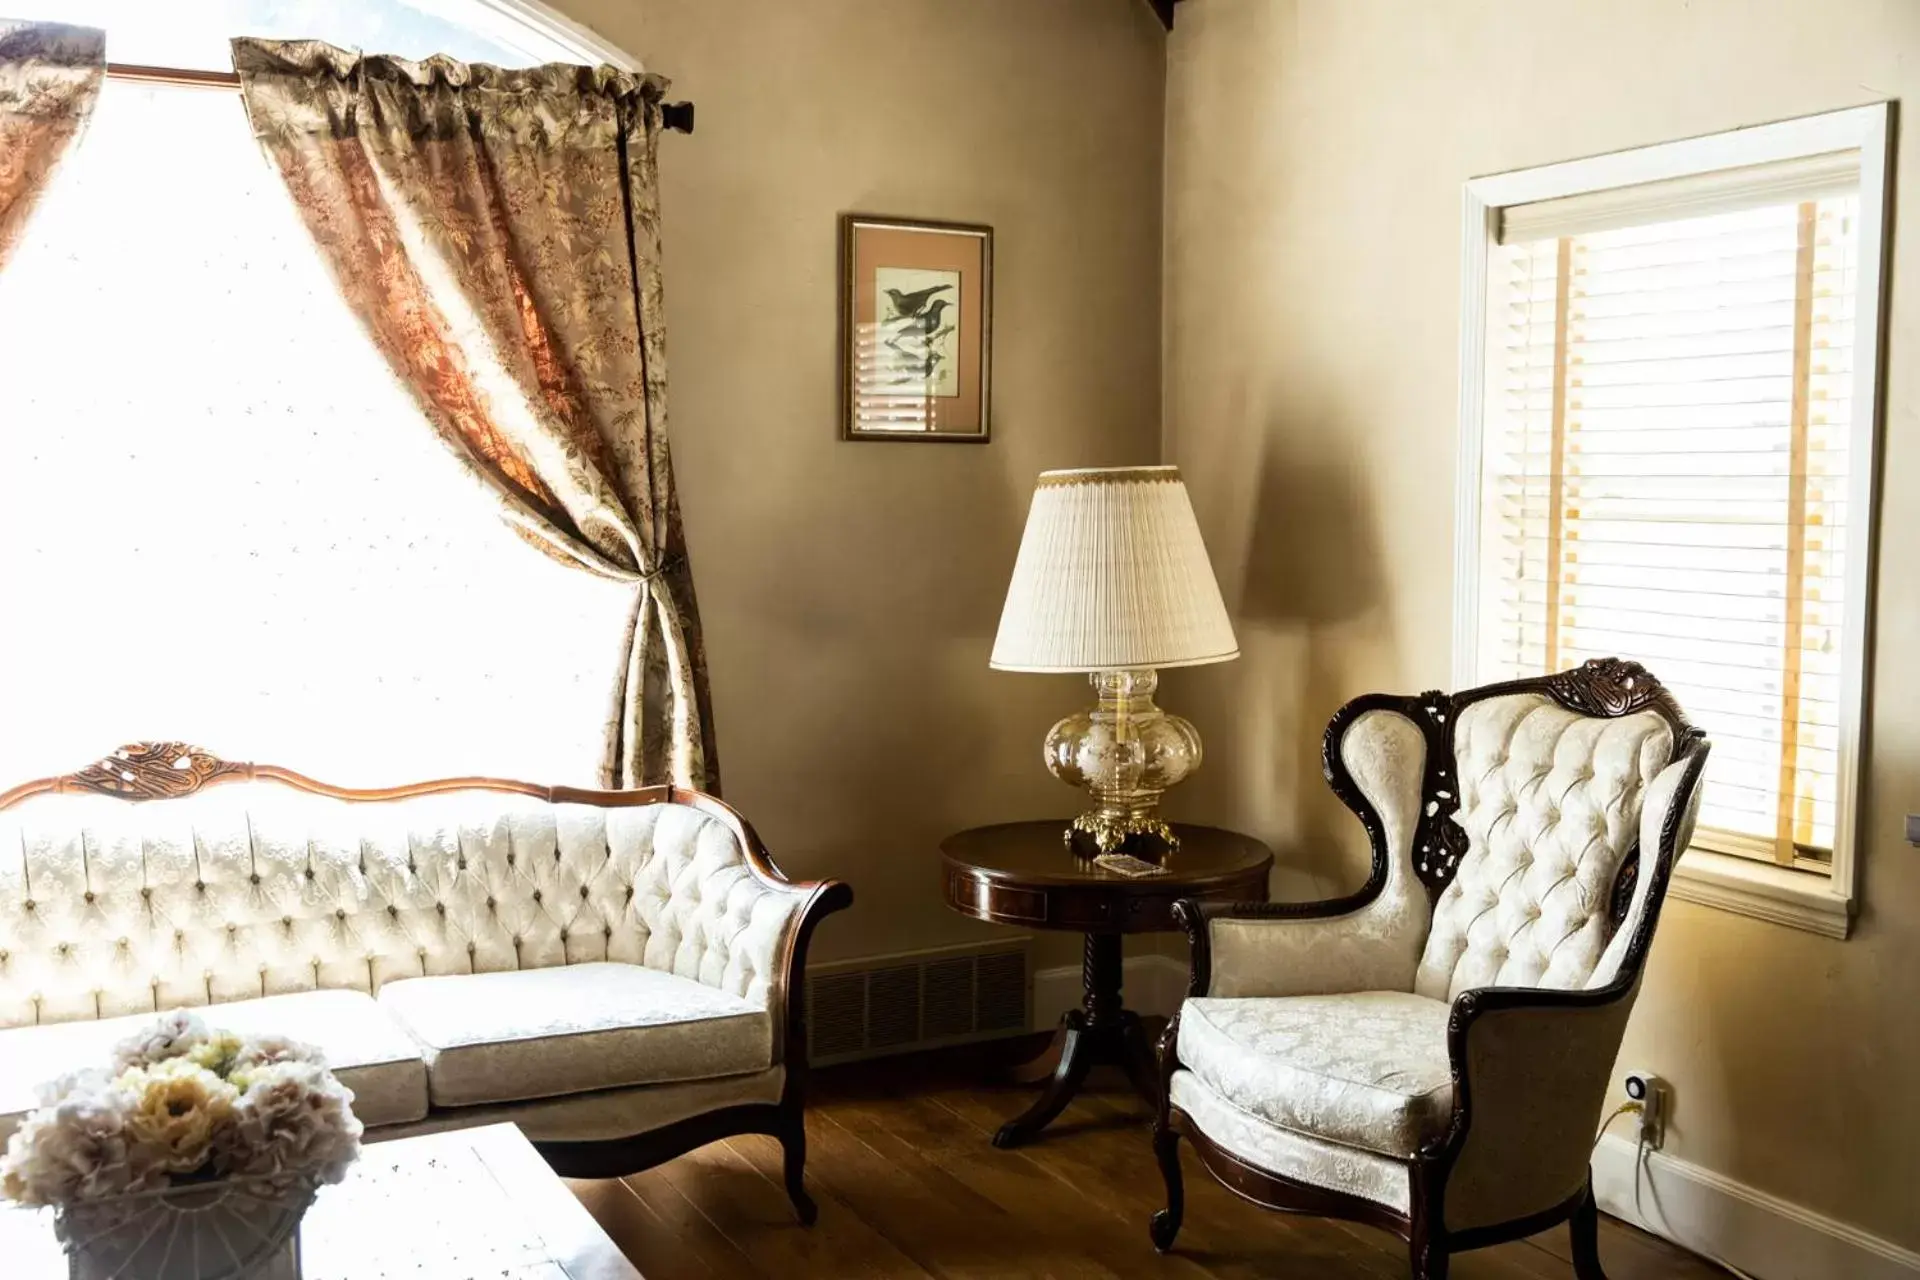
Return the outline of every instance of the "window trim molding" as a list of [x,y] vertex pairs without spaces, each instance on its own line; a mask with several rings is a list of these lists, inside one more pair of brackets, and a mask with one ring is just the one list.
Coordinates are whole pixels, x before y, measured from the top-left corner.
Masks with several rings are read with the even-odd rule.
[[1880,374],[1886,331],[1886,235],[1895,104],[1883,101],[1832,112],[1471,179],[1462,195],[1460,375],[1455,518],[1452,686],[1473,686],[1479,652],[1479,587],[1484,408],[1490,379],[1487,304],[1489,256],[1504,207],[1728,169],[1855,149],[1860,150],[1858,256],[1855,361],[1848,495],[1851,527],[1858,531],[1848,555],[1842,661],[1835,836],[1830,876],[1692,848],[1678,861],[1672,886],[1674,897],[1834,937],[1846,938],[1855,909],[1858,853],[1864,822],[1858,803],[1864,760],[1864,724],[1868,710],[1871,609],[1878,535],[1878,447],[1884,410]]
[[422,7],[448,21],[472,23],[471,17],[457,16],[460,9],[476,10],[491,15],[504,26],[523,29],[564,48],[572,56],[585,63],[602,62],[627,71],[643,70],[639,60],[590,28],[541,0],[462,0],[461,5],[449,6],[454,12],[432,3]]
[[1671,897],[1839,939],[1849,937],[1854,904],[1851,889],[1842,893],[1835,877],[1693,847],[1679,861],[1669,887]]

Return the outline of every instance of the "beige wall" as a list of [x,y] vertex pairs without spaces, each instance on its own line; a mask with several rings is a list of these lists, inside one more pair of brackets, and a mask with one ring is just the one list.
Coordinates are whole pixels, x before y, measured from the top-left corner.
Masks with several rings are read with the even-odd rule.
[[[1292,862],[1331,886],[1357,884],[1364,862],[1360,833],[1318,781],[1317,735],[1339,701],[1362,690],[1440,687],[1448,682],[1461,184],[1468,177],[1889,98],[1920,98],[1920,4],[1863,0],[1447,0],[1194,0],[1182,6],[1170,53],[1167,158],[1165,435],[1168,457],[1186,469],[1223,584],[1238,612],[1244,661],[1170,680],[1168,703],[1186,702],[1216,750],[1183,802],[1292,844]],[[1920,512],[1920,260],[1901,241],[1920,230],[1920,133],[1908,123],[1900,150],[1887,394],[1874,705],[1862,832],[1865,908],[1853,939],[1840,943],[1683,903],[1669,906],[1622,1061],[1663,1073],[1677,1088],[1670,1152],[1912,1248],[1920,1243],[1920,854],[1901,841],[1901,814],[1920,803]]]
[[[674,94],[697,102],[697,133],[664,139],[662,169],[672,438],[710,658],[726,796],[747,813],[789,873],[847,878],[859,903],[820,931],[816,953],[829,959],[988,937],[939,904],[936,843],[945,832],[982,822],[1067,812],[1073,796],[1041,768],[1038,745],[1048,725],[1082,698],[1074,679],[990,673],[986,658],[1035,473],[1046,467],[1152,462],[1158,454],[1163,34],[1144,4],[1099,0],[558,0],[559,7],[674,80]],[[836,218],[843,210],[986,223],[997,231],[992,444],[981,446],[838,441]],[[1052,937],[1041,963],[1077,956],[1077,940]]]
[[[863,954],[980,936],[937,905],[933,848],[941,832],[976,822],[1062,811],[1068,797],[1037,768],[1037,736],[1081,696],[1071,679],[992,675],[984,659],[1033,473],[1047,466],[1150,461],[1160,449],[1162,36],[1144,6],[1115,0],[561,0],[561,7],[669,75],[700,106],[699,134],[664,144],[674,439],[710,646],[727,788],[794,872],[849,877],[862,904],[821,934],[823,955]],[[1448,680],[1459,187],[1465,177],[1920,91],[1920,4],[1806,0],[1544,0],[1418,5],[1378,0],[1189,0],[1172,42],[1166,94],[1165,455],[1186,468],[1247,655],[1239,664],[1168,676],[1166,701],[1196,715],[1213,754],[1178,805],[1284,845],[1291,893],[1354,883],[1363,863],[1357,830],[1318,781],[1317,734],[1338,701],[1362,689],[1442,686]],[[1920,757],[1920,613],[1920,520],[1893,501],[1883,522],[1862,922],[1844,944],[1676,903],[1663,928],[1626,1056],[1677,1085],[1672,1151],[1763,1189],[1919,1248],[1920,857],[1898,839]],[[998,228],[994,445],[977,447],[846,445],[836,441],[834,218],[843,209],[981,221]],[[1920,268],[1896,256],[1883,486],[1896,497],[1920,482],[1914,365]],[[1920,173],[1909,142],[1899,175]]]

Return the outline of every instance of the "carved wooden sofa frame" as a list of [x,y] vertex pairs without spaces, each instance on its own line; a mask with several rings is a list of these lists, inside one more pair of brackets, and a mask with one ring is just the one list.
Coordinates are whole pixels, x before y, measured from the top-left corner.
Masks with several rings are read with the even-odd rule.
[[[1605,1280],[1597,1251],[1597,1208],[1590,1180],[1568,1200],[1533,1215],[1459,1231],[1446,1229],[1441,1211],[1450,1178],[1473,1132],[1475,1101],[1468,1049],[1476,1022],[1502,1010],[1590,1010],[1631,998],[1637,988],[1675,861],[1682,850],[1675,847],[1688,805],[1676,802],[1667,814],[1657,848],[1648,858],[1636,843],[1617,872],[1608,912],[1616,930],[1627,916],[1640,875],[1651,877],[1646,904],[1615,977],[1603,987],[1570,990],[1495,985],[1466,991],[1453,1000],[1446,1033],[1454,1102],[1445,1135],[1422,1146],[1409,1162],[1412,1194],[1409,1213],[1354,1194],[1300,1182],[1257,1167],[1207,1137],[1170,1098],[1173,1076],[1180,1067],[1178,1012],[1158,1040],[1159,1094],[1153,1145],[1167,1187],[1168,1207],[1153,1214],[1149,1234],[1161,1253],[1170,1249],[1184,1213],[1178,1142],[1186,1136],[1208,1173],[1244,1199],[1274,1210],[1358,1221],[1387,1230],[1407,1241],[1414,1280],[1445,1280],[1450,1255],[1526,1237],[1570,1221],[1575,1272],[1583,1280]],[[1188,996],[1206,995],[1211,979],[1210,921],[1312,919],[1345,915],[1369,904],[1383,891],[1392,857],[1382,820],[1341,759],[1340,743],[1348,727],[1367,711],[1399,712],[1419,726],[1426,748],[1420,814],[1413,840],[1413,865],[1431,908],[1451,881],[1468,846],[1467,833],[1451,820],[1459,805],[1452,735],[1461,709],[1485,698],[1521,693],[1543,693],[1565,708],[1588,716],[1613,718],[1648,710],[1658,713],[1673,731],[1671,764],[1686,763],[1679,794],[1684,798],[1699,786],[1709,747],[1703,731],[1689,724],[1672,696],[1637,663],[1605,658],[1556,675],[1498,683],[1453,693],[1430,691],[1416,697],[1370,694],[1354,699],[1336,712],[1323,736],[1323,771],[1330,788],[1362,823],[1373,855],[1368,880],[1356,893],[1327,901],[1221,904],[1184,900],[1173,909],[1192,946]]]
[[812,936],[822,918],[851,906],[853,890],[841,880],[791,881],[782,874],[749,822],[731,806],[704,792],[664,785],[628,790],[604,790],[545,785],[493,777],[456,777],[374,789],[341,788],[276,765],[225,760],[179,741],[132,744],[75,773],[29,781],[0,794],[0,811],[45,793],[92,793],[139,803],[179,798],[228,782],[274,782],[310,794],[351,802],[390,801],[457,791],[491,791],[527,796],[553,804],[585,804],[608,809],[668,803],[690,807],[726,826],[744,853],[750,873],[763,884],[807,894],[788,930],[776,998],[785,1014],[774,1022],[773,1062],[785,1068],[784,1085],[778,1102],[726,1106],[627,1137],[585,1141],[537,1141],[533,1144],[556,1173],[564,1177],[609,1178],[640,1172],[712,1142],[742,1134],[766,1134],[782,1143],[784,1186],[802,1223],[813,1225],[818,1209],[803,1185],[806,1150],[804,1107],[808,1071],[805,984],[806,959]]

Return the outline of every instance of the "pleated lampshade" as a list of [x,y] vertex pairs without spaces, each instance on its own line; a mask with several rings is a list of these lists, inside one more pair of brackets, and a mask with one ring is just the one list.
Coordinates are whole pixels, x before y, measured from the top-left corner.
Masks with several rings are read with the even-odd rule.
[[1082,672],[1195,665],[1233,659],[1239,651],[1178,467],[1150,467],[1048,471],[1039,477],[990,660],[992,668],[1032,672]]

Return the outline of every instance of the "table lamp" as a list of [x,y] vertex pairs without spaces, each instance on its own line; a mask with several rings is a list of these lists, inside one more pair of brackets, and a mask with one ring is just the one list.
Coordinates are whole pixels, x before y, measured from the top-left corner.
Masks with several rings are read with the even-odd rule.
[[1046,471],[1039,477],[990,659],[994,669],[1046,673],[1087,672],[1098,695],[1094,709],[1059,720],[1046,737],[1043,756],[1056,778],[1091,791],[1095,806],[1077,817],[1063,835],[1070,847],[1082,832],[1104,853],[1137,836],[1176,849],[1178,839],[1156,811],[1162,793],[1197,769],[1203,754],[1195,726],[1153,704],[1158,669],[1223,661],[1237,657],[1239,649],[1177,466]]

